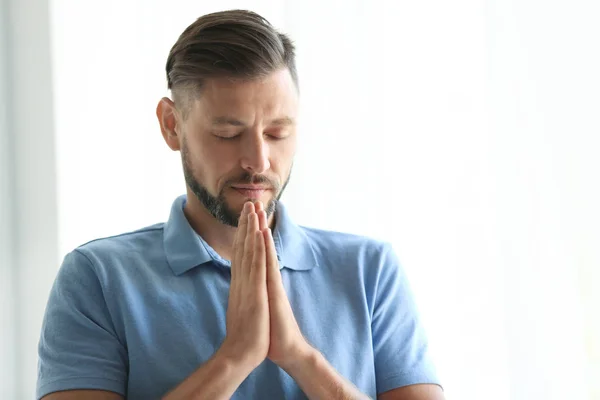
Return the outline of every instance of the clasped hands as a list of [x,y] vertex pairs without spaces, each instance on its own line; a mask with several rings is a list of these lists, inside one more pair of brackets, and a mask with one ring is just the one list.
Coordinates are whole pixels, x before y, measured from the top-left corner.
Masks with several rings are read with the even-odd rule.
[[231,357],[254,369],[267,358],[285,370],[311,352],[312,348],[303,337],[295,318],[283,285],[276,251],[272,233],[268,226],[266,213],[261,202],[245,202],[240,218],[234,241],[231,265],[231,282],[226,320],[227,333],[221,349]]

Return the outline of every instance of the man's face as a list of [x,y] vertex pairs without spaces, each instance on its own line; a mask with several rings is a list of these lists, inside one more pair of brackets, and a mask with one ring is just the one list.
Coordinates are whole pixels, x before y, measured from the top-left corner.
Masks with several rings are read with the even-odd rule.
[[227,225],[236,226],[244,203],[249,200],[262,202],[269,217],[275,210],[276,204],[289,180],[296,148],[296,122],[298,111],[298,94],[288,69],[283,69],[263,78],[250,81],[236,81],[229,79],[211,79],[207,81],[198,100],[192,102],[180,136],[180,147],[185,178],[189,188],[214,218]]

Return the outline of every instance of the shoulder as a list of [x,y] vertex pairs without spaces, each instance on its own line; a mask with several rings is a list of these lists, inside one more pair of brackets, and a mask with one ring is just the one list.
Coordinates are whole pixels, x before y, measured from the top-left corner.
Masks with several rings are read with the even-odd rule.
[[385,251],[390,245],[388,242],[362,235],[336,231],[319,229],[305,226],[301,226],[301,228],[313,245],[321,247],[325,247],[333,250],[346,252],[350,250],[359,251],[373,251],[378,252]]
[[349,233],[319,229],[308,227],[300,226],[318,257],[330,260],[335,260],[336,264],[342,262],[347,265],[352,263],[361,269],[365,268],[372,269],[377,265],[390,258],[390,254],[395,260],[395,254],[392,245],[388,242],[366,236]]
[[116,250],[140,250],[154,247],[162,242],[164,223],[160,223],[133,231],[107,237],[92,240],[77,247],[75,251],[83,253],[87,255],[109,252]]
[[406,287],[406,276],[392,244],[389,242],[366,236],[340,232],[301,227],[305,233],[317,257],[320,268],[318,273],[328,278],[329,282],[336,288],[339,296],[346,290],[348,301],[356,301],[361,298],[371,312],[375,309],[376,299],[399,299],[403,302],[410,294]]
[[91,273],[103,279],[121,269],[120,266],[136,264],[143,260],[164,258],[163,241],[163,230],[164,224],[160,223],[137,230],[108,237],[95,239],[79,246],[65,256],[61,269],[62,273],[75,274],[87,274]]

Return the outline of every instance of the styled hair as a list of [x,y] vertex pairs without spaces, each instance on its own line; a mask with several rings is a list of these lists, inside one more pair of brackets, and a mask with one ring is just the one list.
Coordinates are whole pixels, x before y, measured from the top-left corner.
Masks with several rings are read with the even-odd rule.
[[210,78],[258,79],[286,67],[298,89],[298,80],[295,62],[295,48],[290,39],[284,34],[278,32],[265,18],[251,11],[241,10],[230,10],[208,14],[200,17],[182,33],[170,51],[166,65],[168,87],[172,92],[176,103],[196,98],[200,95],[204,82]]

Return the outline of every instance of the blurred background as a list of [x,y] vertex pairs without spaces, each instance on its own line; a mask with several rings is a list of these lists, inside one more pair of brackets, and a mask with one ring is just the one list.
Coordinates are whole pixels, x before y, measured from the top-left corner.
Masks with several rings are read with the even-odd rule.
[[367,235],[392,242],[411,280],[429,334],[433,354],[449,400],[600,400],[600,118],[600,4],[595,0],[506,0],[344,1],[264,0],[260,1],[124,0],[0,0],[0,397],[5,400],[34,398],[38,339],[48,293],[65,253],[94,238],[121,233],[166,220],[173,199],[184,191],[179,155],[167,150],[153,112],[158,100],[167,94],[164,67],[169,49],[183,30],[200,15],[217,10],[243,8],[259,12],[296,42],[301,88],[300,148],[292,180],[284,199],[298,224]]

